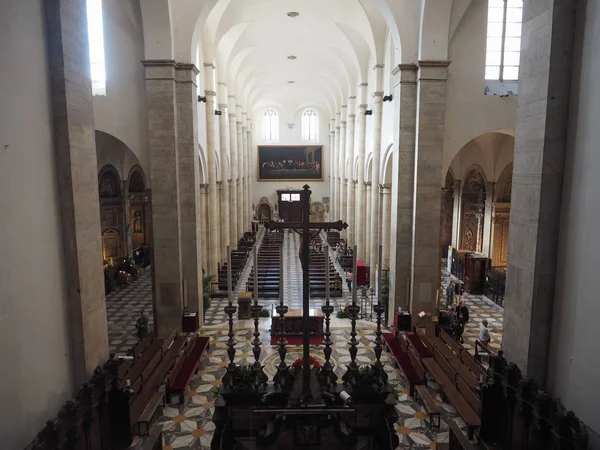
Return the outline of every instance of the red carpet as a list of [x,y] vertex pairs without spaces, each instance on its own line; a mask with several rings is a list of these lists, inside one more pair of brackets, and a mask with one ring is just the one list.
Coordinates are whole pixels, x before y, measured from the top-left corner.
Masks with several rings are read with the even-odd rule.
[[[288,345],[295,346],[303,346],[303,335],[290,335],[285,337],[287,341]],[[323,343],[324,335],[310,335],[309,338],[310,345],[320,345]],[[278,346],[279,336],[271,336],[270,346]]]

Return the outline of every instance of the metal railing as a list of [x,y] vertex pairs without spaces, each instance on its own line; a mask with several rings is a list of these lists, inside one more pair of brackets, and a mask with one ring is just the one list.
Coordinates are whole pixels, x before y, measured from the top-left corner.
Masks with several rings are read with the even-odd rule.
[[484,295],[498,305],[503,306],[505,294],[506,276],[506,268],[493,268],[486,273],[486,279],[484,287]]

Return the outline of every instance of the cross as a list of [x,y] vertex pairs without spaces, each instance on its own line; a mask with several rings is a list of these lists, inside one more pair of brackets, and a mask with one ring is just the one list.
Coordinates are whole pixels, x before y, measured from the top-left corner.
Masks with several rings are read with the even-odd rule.
[[[302,209],[302,222],[293,222],[281,223],[270,221],[264,224],[267,230],[286,229],[291,229],[298,233],[302,237],[300,258],[303,271],[303,398],[307,399],[310,383],[309,344],[309,325],[310,305],[309,301],[310,293],[309,267],[309,248],[310,240],[317,235],[322,230],[343,230],[347,228],[348,224],[342,221],[332,222],[310,222],[310,200],[311,192],[308,185],[304,185],[301,195]],[[325,264],[329,264],[328,260]]]

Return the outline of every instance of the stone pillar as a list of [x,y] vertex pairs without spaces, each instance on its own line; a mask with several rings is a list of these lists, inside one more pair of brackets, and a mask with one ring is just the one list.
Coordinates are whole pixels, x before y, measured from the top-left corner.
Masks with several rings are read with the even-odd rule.
[[237,138],[236,138],[238,154],[238,233],[238,241],[244,233],[245,229],[244,220],[245,203],[244,186],[244,179],[245,175],[244,168],[244,158],[242,132],[242,105],[236,105],[236,130]]
[[146,69],[146,90],[151,177],[152,181],[153,265],[155,292],[155,325],[159,336],[166,336],[173,329],[180,329],[183,306],[183,273],[181,249],[181,226],[177,126],[177,99],[176,68],[175,61],[144,61]]
[[334,141],[334,174],[333,183],[334,193],[332,205],[333,205],[333,220],[335,221],[339,219],[339,160],[340,136],[340,131],[341,113],[336,113],[336,121]]
[[413,315],[421,311],[436,313],[436,296],[440,283],[440,251],[439,247],[441,190],[440,185],[443,157],[446,92],[447,61],[421,61],[418,65],[416,131],[415,159],[414,170],[417,179],[414,184],[413,203],[414,230],[412,244],[412,260],[411,311]]
[[123,235],[125,239],[125,253],[127,257],[132,258],[133,254],[132,245],[132,238],[131,219],[130,210],[129,187],[129,180],[124,180],[123,185]]
[[344,200],[346,207],[346,216],[345,220],[349,225],[348,231],[345,234],[349,246],[351,247],[355,244],[354,234],[355,202],[354,168],[355,154],[354,156],[355,136],[355,125],[356,121],[355,104],[356,97],[354,96],[349,98],[349,112],[347,128],[346,148],[347,170],[346,177],[347,181],[346,196]]
[[492,182],[486,182],[486,197],[484,211],[483,239],[482,248],[482,254],[490,258],[492,256],[490,251],[491,245],[491,239],[492,233],[491,233],[493,210],[493,199],[495,188],[496,183]]
[[202,246],[201,244],[202,254],[202,266],[204,270],[208,272],[209,259],[208,252],[209,245],[208,244],[209,239],[208,232],[209,228],[208,217],[208,192],[209,184],[200,184],[200,216],[199,220],[201,221],[201,238]]
[[248,135],[247,130],[247,123],[246,119],[247,113],[244,112],[242,118],[242,147],[243,169],[243,191],[244,199],[243,222],[243,227],[244,231],[249,231],[247,219],[248,217],[248,212],[250,208],[248,193],[248,168],[247,145],[247,139]]
[[252,183],[253,177],[252,171],[253,165],[251,160],[252,150],[251,152],[252,142],[252,124],[251,119],[247,118],[247,137],[246,141],[247,181],[247,188],[246,192],[247,198],[247,215],[246,222],[249,232],[251,229],[251,223],[254,213],[252,206],[253,202],[253,187]]
[[373,129],[373,155],[371,165],[371,180],[372,184],[370,218],[371,222],[369,238],[369,257],[371,280],[376,280],[376,266],[380,241],[379,230],[379,219],[380,215],[379,192],[378,187],[380,180],[381,144],[382,110],[383,91],[378,91],[373,94],[374,101],[372,118],[374,122]]
[[[365,260],[367,264],[370,264],[371,258],[371,246],[369,241],[371,234],[371,227],[372,223],[371,210],[372,199],[371,190],[371,182],[365,182],[364,186],[364,190],[366,202],[365,209]],[[375,280],[371,278],[372,283]],[[374,284],[371,285],[374,286]]]
[[461,205],[461,180],[454,180],[453,207],[453,211],[452,234],[452,247],[458,250],[460,245],[460,235],[461,213],[462,210]]
[[382,258],[385,265],[389,267],[390,265],[390,244],[391,222],[391,186],[387,185],[381,185],[380,190],[382,208],[381,209],[381,243],[383,247]]
[[408,310],[410,302],[410,282],[412,274],[412,241],[415,150],[417,83],[417,67],[413,64],[398,65],[393,72],[395,78],[394,93],[394,101],[395,121],[399,124],[394,131],[395,152],[392,169],[392,198],[390,274],[390,299],[388,311],[388,316],[393,318],[393,313],[399,306],[404,310]]
[[329,178],[329,187],[330,197],[329,202],[328,221],[333,221],[334,199],[334,182],[335,178],[334,169],[334,165],[335,131],[335,120],[331,119],[330,123],[329,144],[329,164],[328,168]]
[[230,231],[230,241],[233,250],[237,249],[237,245],[240,237],[240,227],[238,221],[239,205],[238,207],[239,192],[238,188],[239,178],[238,160],[237,137],[237,129],[235,109],[235,96],[229,96],[229,140],[230,148],[231,184],[230,188],[231,196],[230,218],[231,222]]
[[364,92],[367,88],[367,84],[361,85],[363,93],[361,96],[363,103],[359,105],[356,119],[357,123],[356,132],[358,136],[356,152],[358,163],[358,169],[356,190],[355,225],[355,231],[357,251],[357,259],[366,261],[366,254],[365,250],[366,242],[366,217],[369,211],[366,207],[364,178],[365,164],[365,157],[366,117],[365,113],[367,106],[364,102],[365,95]]
[[533,377],[540,389],[544,389],[546,383],[554,299],[564,165],[569,115],[571,74],[573,54],[574,15],[576,3],[569,0],[541,0],[524,2],[522,46],[516,131],[509,237],[509,248],[504,316],[503,348],[507,359],[516,363],[527,377]]
[[51,78],[54,136],[62,229],[68,305],[67,312],[70,324],[70,345],[73,373],[73,385],[76,389],[87,380],[97,366],[103,363],[108,357],[108,339],[101,246],[97,163],[95,141],[95,129],[89,67],[89,51],[87,34],[86,3],[82,0],[48,0],[46,8],[47,44]]
[[[347,105],[342,105],[341,115],[340,130],[339,162],[339,219],[346,221],[346,214],[347,210],[346,205],[346,198],[347,198],[345,181],[347,176],[346,171],[346,150],[347,128]],[[343,230],[340,235],[344,237]]]
[[219,81],[218,86],[218,94],[222,102],[218,105],[221,115],[217,116],[219,124],[220,140],[220,167],[222,186],[220,201],[220,208],[221,216],[220,225],[221,243],[223,263],[227,262],[227,248],[230,244],[230,228],[231,224],[230,207],[230,187],[228,170],[229,148],[229,130],[227,110],[228,105],[224,102],[227,97],[227,84]]
[[[217,184],[216,144],[215,125],[215,102],[216,92],[212,90],[205,90],[206,102],[207,151],[208,179],[209,177],[208,188],[209,206],[208,211],[209,233],[208,247],[209,261],[208,273],[214,276],[218,276],[218,264],[220,260],[219,233],[218,193]],[[205,71],[205,82],[206,86],[210,87],[214,86],[214,72],[215,66],[211,63],[204,63]]]
[[[200,323],[203,323],[202,270],[200,257],[202,244],[201,239],[200,204],[200,163],[198,153],[197,87],[196,82],[198,70],[193,64],[176,64],[177,136],[178,171],[180,211],[181,247],[183,286],[183,306],[199,314]],[[181,314],[178,321],[181,322]],[[165,330],[166,334],[171,331]]]

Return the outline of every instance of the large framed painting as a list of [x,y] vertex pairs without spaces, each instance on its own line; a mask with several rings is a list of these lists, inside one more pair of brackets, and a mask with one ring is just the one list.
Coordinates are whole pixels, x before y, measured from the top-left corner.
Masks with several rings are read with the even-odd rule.
[[319,145],[311,146],[258,146],[258,181],[323,181],[323,147]]

